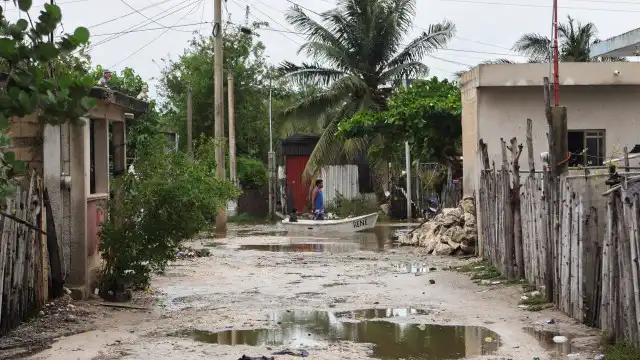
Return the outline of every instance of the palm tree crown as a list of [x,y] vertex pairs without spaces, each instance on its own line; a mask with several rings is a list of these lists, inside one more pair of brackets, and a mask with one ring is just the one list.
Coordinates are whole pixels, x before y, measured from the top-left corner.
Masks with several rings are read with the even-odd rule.
[[[594,59],[590,55],[590,48],[594,43],[598,42],[596,26],[591,22],[583,24],[568,15],[568,21],[558,25],[559,55],[560,62],[579,62],[602,61],[623,61],[623,59],[617,58]],[[529,62],[549,62],[552,57],[552,42],[550,38],[536,33],[529,33],[522,36],[513,46],[513,50],[529,57]]]
[[298,117],[303,114],[322,123],[324,131],[308,163],[305,175],[310,176],[317,174],[321,167],[344,155],[354,155],[363,150],[367,143],[364,138],[343,142],[335,137],[339,122],[350,117],[357,111],[367,109],[380,110],[385,108],[389,90],[388,86],[399,84],[402,79],[428,76],[429,68],[420,61],[424,55],[446,45],[455,32],[455,26],[447,21],[431,25],[421,35],[404,45],[403,40],[412,28],[416,0],[338,0],[336,8],[320,14],[321,21],[314,20],[299,6],[292,7],[286,14],[288,20],[297,30],[306,34],[307,42],[298,50],[311,58],[314,63],[297,65],[285,61],[279,69],[295,83],[320,85],[324,89],[320,93],[306,98],[286,110],[284,114]]

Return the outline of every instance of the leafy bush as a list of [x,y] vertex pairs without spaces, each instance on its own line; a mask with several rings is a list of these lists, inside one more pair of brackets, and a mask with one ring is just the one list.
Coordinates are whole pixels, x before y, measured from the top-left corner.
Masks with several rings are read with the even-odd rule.
[[113,181],[114,198],[109,204],[109,217],[102,227],[100,249],[104,264],[102,275],[102,290],[120,291],[129,287],[142,288],[147,286],[152,272],[162,270],[170,259],[175,258],[179,246],[182,241],[193,237],[208,225],[208,220],[214,218],[218,208],[225,207],[228,200],[237,196],[238,192],[230,182],[217,180],[210,163],[213,153],[214,146],[201,147],[194,158],[180,152],[169,153],[165,152],[166,140],[163,135],[157,135],[152,141],[144,142],[144,146],[138,148],[138,156],[135,166],[135,174],[128,173]]
[[373,199],[362,196],[352,199],[347,199],[341,194],[337,192],[336,198],[332,203],[326,206],[325,212],[333,213],[339,217],[356,216],[364,215],[378,212],[378,207],[375,199]]
[[268,168],[262,161],[251,158],[240,157],[237,159],[238,179],[243,189],[258,189],[268,185]]

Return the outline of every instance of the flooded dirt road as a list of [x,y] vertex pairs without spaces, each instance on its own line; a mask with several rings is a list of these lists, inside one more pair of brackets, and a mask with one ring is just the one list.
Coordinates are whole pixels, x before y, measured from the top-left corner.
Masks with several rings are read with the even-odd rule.
[[[416,248],[399,248],[390,241],[390,228],[379,228],[376,232],[339,239],[329,238],[288,237],[273,226],[241,227],[230,229],[227,239],[201,239],[191,245],[210,248],[212,257],[182,260],[170,265],[164,275],[155,278],[152,287],[157,298],[152,311],[118,313],[102,321],[96,330],[60,339],[51,349],[35,355],[30,359],[154,359],[210,359],[235,360],[243,357],[274,356],[278,359],[291,359],[307,356],[311,359],[534,359],[565,359],[569,354],[578,359],[593,359],[566,343],[554,346],[550,340],[554,332],[572,338],[593,334],[555,311],[528,312],[518,307],[522,287],[515,285],[478,286],[467,275],[446,269],[470,261],[424,255]],[[553,332],[541,333],[531,330],[543,327]]]

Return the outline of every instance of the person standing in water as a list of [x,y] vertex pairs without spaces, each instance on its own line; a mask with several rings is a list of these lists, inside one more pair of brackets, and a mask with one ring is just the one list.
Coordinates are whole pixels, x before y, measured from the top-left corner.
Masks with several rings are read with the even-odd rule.
[[319,179],[315,183],[316,186],[312,194],[312,208],[315,220],[324,220],[324,214],[323,191],[323,180]]

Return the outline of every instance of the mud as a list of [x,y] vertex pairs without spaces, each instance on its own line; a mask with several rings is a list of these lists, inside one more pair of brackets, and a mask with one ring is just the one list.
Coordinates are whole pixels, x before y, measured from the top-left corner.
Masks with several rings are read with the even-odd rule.
[[[152,285],[156,303],[153,312],[122,312],[94,322],[88,332],[61,338],[47,350],[34,355],[29,359],[132,359],[147,360],[210,359],[235,360],[243,356],[269,356],[276,351],[304,345],[311,359],[396,359],[405,358],[440,359],[444,357],[463,359],[505,359],[520,360],[538,357],[542,360],[563,358],[535,335],[535,331],[553,331],[572,339],[571,351],[576,351],[575,341],[589,339],[588,344],[594,344],[593,337],[596,333],[553,310],[530,312],[517,308],[522,291],[519,286],[501,284],[489,287],[474,284],[467,275],[442,269],[463,265],[470,261],[424,255],[419,249],[394,247],[388,239],[380,242],[378,235],[341,239],[296,238],[274,235],[268,226],[252,227],[234,227],[235,237],[200,239],[190,245],[196,248],[213,244],[210,257],[178,260],[165,271],[171,276],[157,276]],[[341,242],[358,244],[352,252],[299,252],[238,250],[241,246]],[[385,251],[373,251],[361,248],[362,239],[366,242]],[[580,349],[585,359],[591,358],[587,346]],[[294,359],[289,356],[275,356],[279,359]],[[283,336],[287,331],[300,336]],[[534,334],[525,328],[535,328]]]

